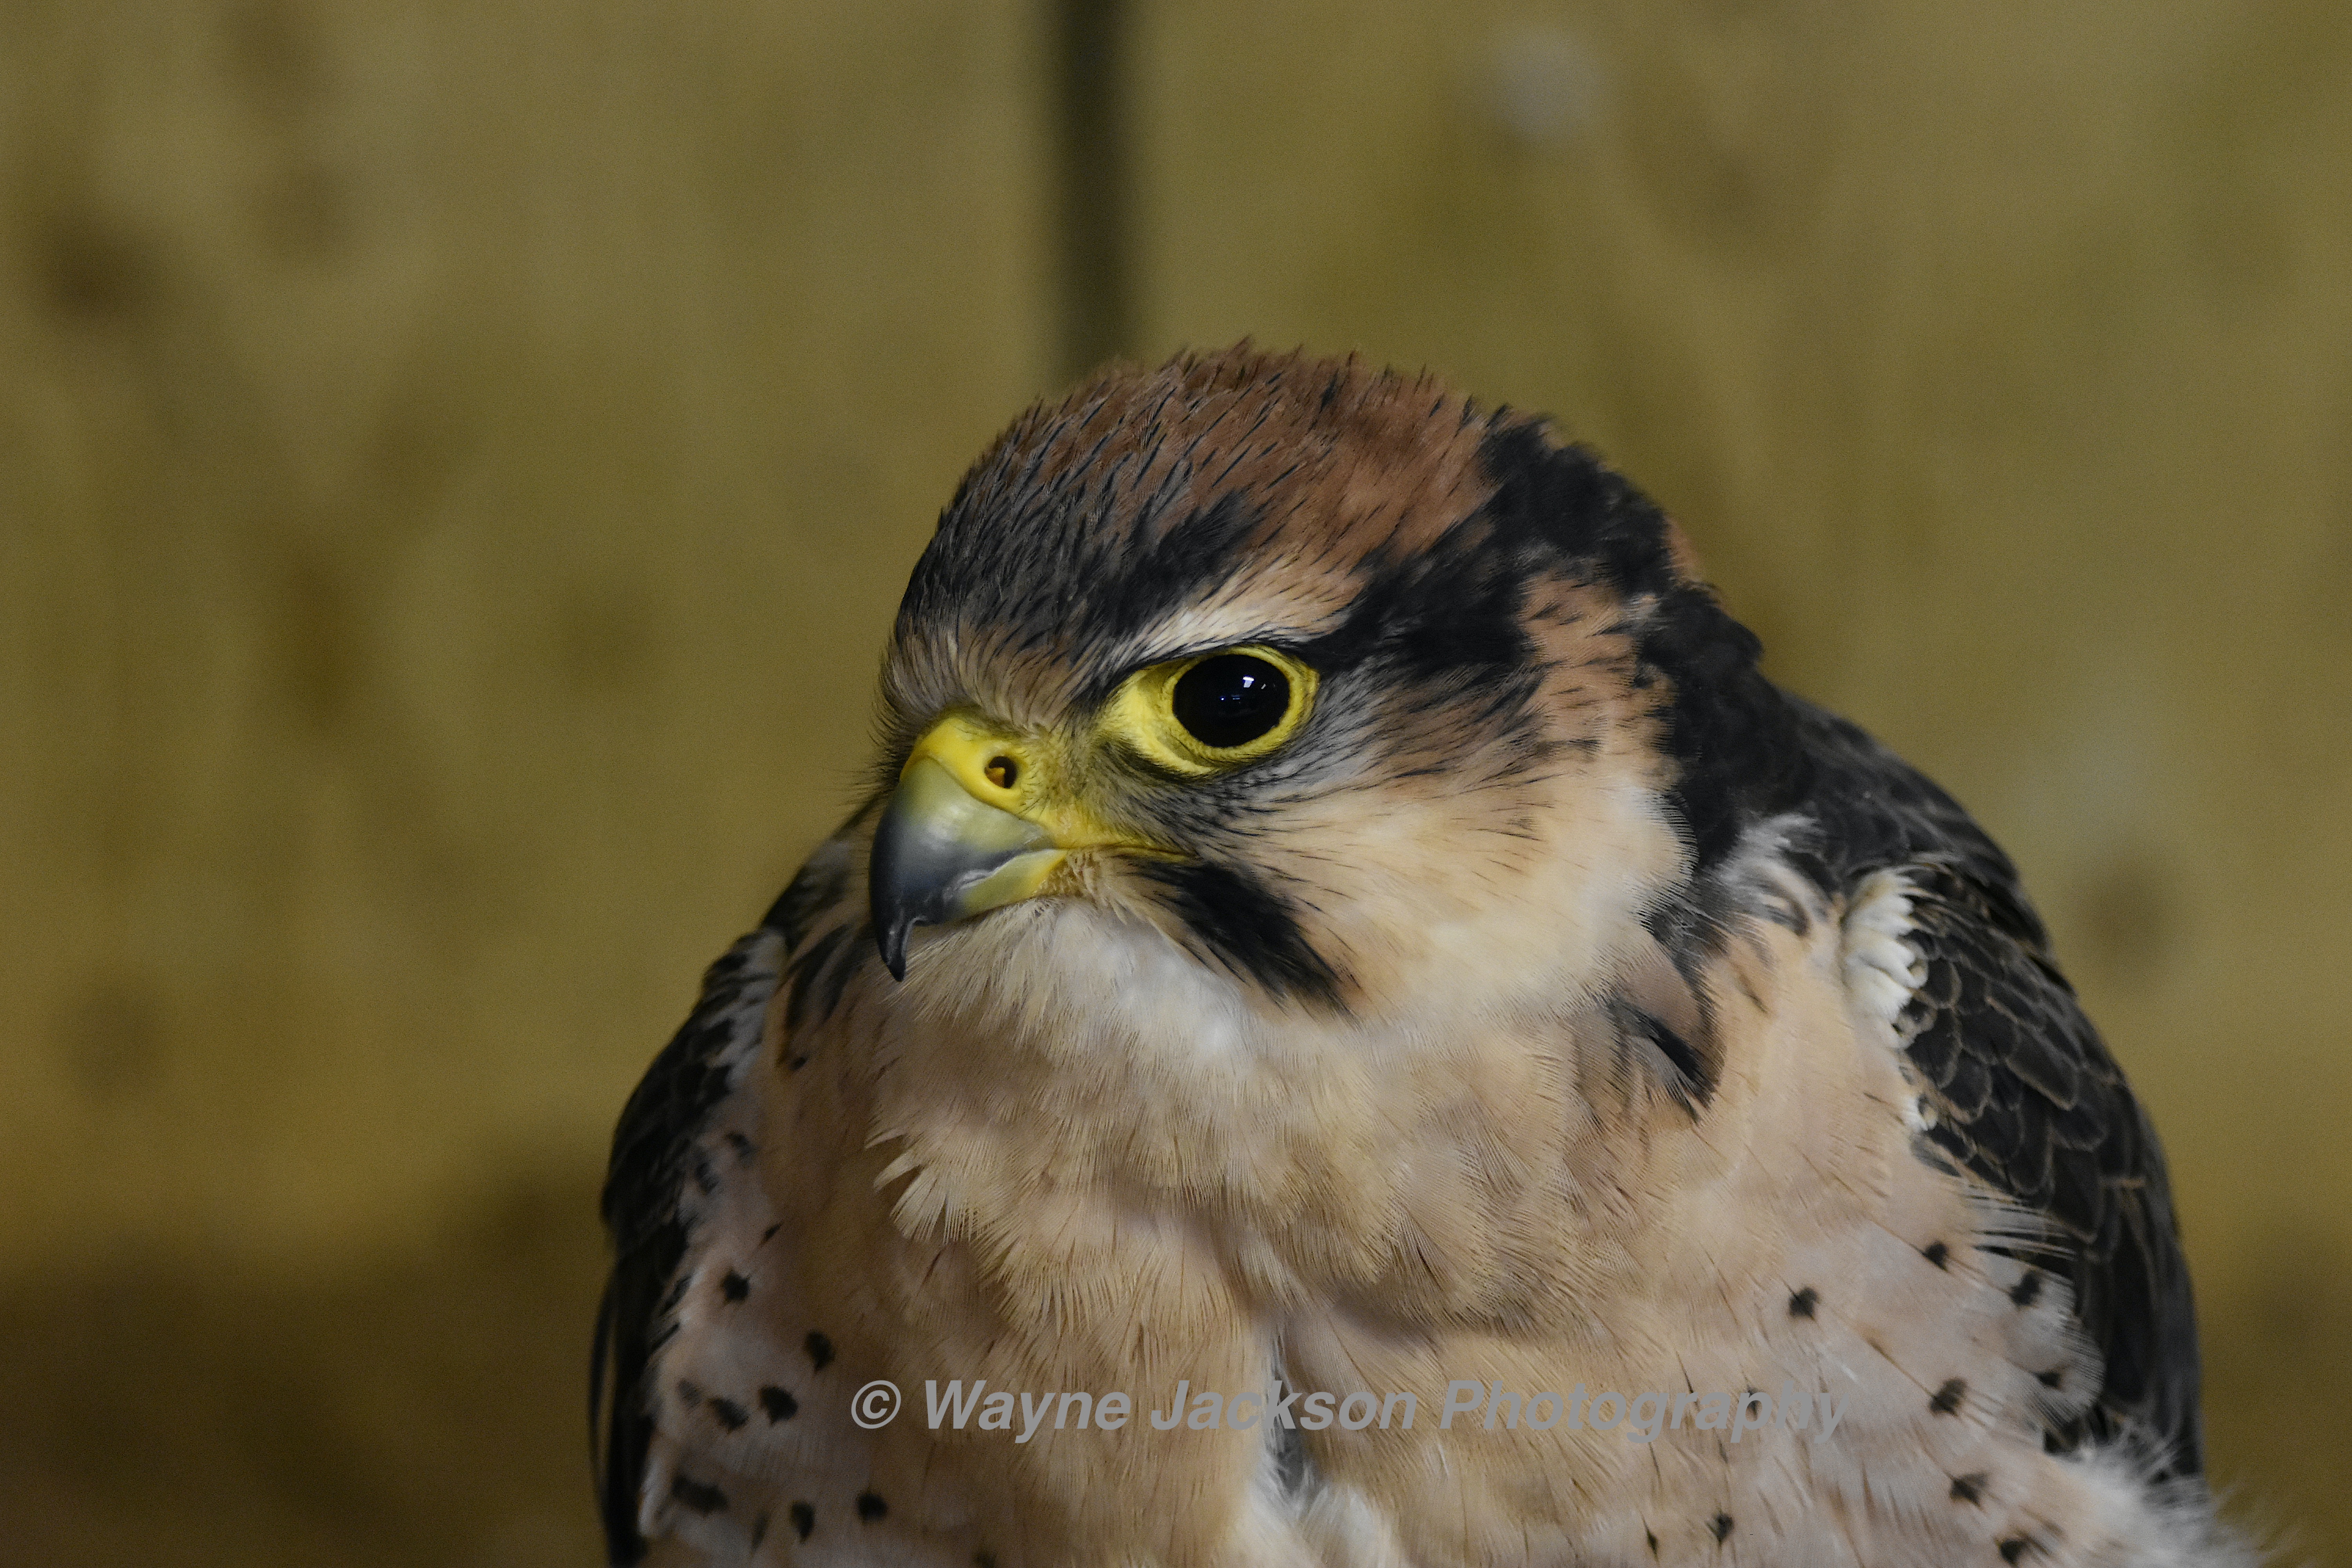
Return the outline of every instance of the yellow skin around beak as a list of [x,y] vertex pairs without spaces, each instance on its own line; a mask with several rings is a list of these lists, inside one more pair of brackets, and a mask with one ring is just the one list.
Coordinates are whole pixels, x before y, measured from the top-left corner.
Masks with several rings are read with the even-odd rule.
[[965,711],[943,716],[914,748],[877,827],[868,872],[874,933],[887,967],[903,980],[907,938],[916,924],[949,924],[1037,894],[1071,850],[1119,843],[1067,804],[1056,802],[1052,763],[1041,746],[1006,735]]

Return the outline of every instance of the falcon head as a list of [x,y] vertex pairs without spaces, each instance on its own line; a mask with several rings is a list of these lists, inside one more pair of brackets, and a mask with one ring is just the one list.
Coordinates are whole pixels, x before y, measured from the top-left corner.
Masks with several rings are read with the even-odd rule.
[[1610,971],[1630,919],[1669,908],[1793,786],[1773,720],[1780,701],[1755,671],[1756,640],[1718,608],[1674,526],[1622,479],[1536,420],[1477,406],[1432,382],[1244,348],[1118,372],[1019,420],[966,476],[913,574],[887,656],[883,697],[887,802],[874,833],[868,881],[874,933],[886,964],[911,988],[944,964],[965,988],[989,975],[1131,986],[1181,961],[1220,973],[1251,1007],[1395,1017],[1559,999]]

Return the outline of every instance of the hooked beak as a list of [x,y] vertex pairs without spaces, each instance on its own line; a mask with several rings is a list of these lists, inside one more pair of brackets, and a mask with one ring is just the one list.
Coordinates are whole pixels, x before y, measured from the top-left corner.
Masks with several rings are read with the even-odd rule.
[[1017,813],[1033,793],[1025,759],[1018,752],[958,716],[937,725],[915,749],[876,831],[869,868],[870,914],[880,955],[894,978],[904,980],[908,935],[919,923],[949,924],[1034,894],[1067,852],[1045,826]]

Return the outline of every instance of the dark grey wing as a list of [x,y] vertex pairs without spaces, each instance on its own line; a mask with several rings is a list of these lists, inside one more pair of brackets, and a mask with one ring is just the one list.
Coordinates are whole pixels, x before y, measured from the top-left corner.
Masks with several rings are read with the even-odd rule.
[[[1927,975],[1897,1025],[1934,1114],[1925,1138],[1953,1161],[2045,1220],[2048,1241],[2011,1249],[2072,1283],[2074,1313],[2104,1358],[2105,1380],[2090,1409],[2050,1435],[2057,1447],[2140,1434],[2162,1446],[2167,1476],[2200,1471],[2199,1356],[2189,1275],[2176,1230],[2164,1162],[2151,1126],[2068,984],[2049,961],[2005,929],[1981,892],[1948,866],[1911,868],[1913,929],[1908,937]],[[2028,1300],[2039,1280],[2029,1273],[2016,1291]]]
[[2011,1250],[2072,1283],[2075,1314],[2105,1361],[2104,1386],[2086,1413],[2049,1435],[2056,1448],[2134,1433],[2166,1447],[2165,1474],[2200,1471],[2199,1360],[2192,1299],[2160,1149],[2150,1124],[2051,955],[2045,931],[2023,895],[2014,866],[1950,797],[1855,726],[1792,699],[1811,771],[1819,840],[1808,847],[1824,887],[1849,891],[1874,869],[1901,868],[1914,888],[1912,942],[1927,976],[1897,1026],[1935,1119],[1926,1137],[1937,1152],[2047,1221],[2047,1243]]
[[598,1469],[599,1505],[611,1563],[641,1562],[649,1546],[639,1528],[641,1498],[655,1428],[649,1376],[662,1348],[676,1332],[676,1313],[691,1276],[686,1258],[703,1205],[717,1187],[705,1135],[757,1058],[767,1014],[792,951],[815,915],[841,898],[845,880],[834,858],[822,855],[798,876],[764,918],[761,928],[741,939],[707,971],[697,1006],[633,1091],[616,1127],[601,1207],[615,1256],[598,1314],[591,1372],[590,1407],[592,1449]]
[[674,1315],[691,1276],[684,1265],[697,1217],[696,1192],[707,1197],[717,1183],[699,1137],[756,1058],[767,1008],[778,983],[784,945],[777,932],[761,930],[741,939],[707,972],[698,1004],[631,1096],[617,1128],[601,1206],[615,1256],[599,1313],[591,1373],[592,1441],[598,1451],[600,1504],[610,1561],[616,1565],[638,1563],[648,1548],[639,1526],[640,1496],[656,1424],[648,1395],[654,1359],[676,1331]]

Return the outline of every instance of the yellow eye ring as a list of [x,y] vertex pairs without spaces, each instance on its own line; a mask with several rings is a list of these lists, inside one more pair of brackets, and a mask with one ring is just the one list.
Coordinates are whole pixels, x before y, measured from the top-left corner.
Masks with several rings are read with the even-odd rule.
[[1318,677],[1313,668],[1287,653],[1258,644],[1216,650],[1150,667],[1130,675],[1113,697],[1105,715],[1104,731],[1156,765],[1181,773],[1203,776],[1236,766],[1272,752],[1296,734],[1311,710]]

